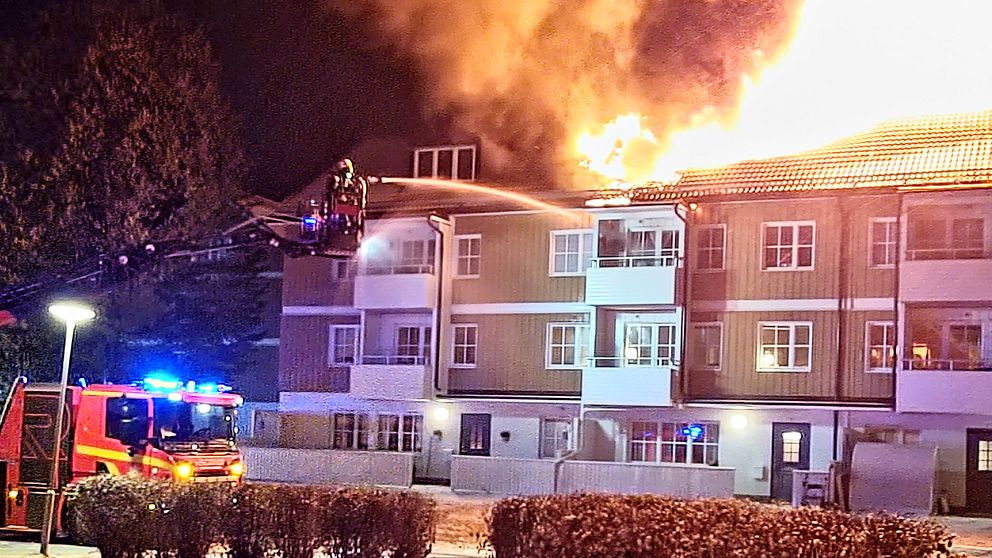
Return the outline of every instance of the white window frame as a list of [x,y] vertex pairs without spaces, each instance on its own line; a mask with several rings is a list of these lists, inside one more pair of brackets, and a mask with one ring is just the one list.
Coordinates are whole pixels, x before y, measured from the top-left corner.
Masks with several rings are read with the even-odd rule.
[[[466,144],[464,145],[452,145],[428,147],[423,147],[414,149],[414,157],[412,175],[415,178],[427,178],[434,179],[439,178],[438,171],[439,160],[441,152],[448,151],[452,151],[452,166],[450,175],[452,180],[473,181],[476,179],[476,172],[478,153],[476,145],[472,144]],[[471,150],[471,177],[466,179],[464,178],[459,178],[457,174],[459,166],[459,153],[463,150]],[[420,159],[425,156],[429,156],[432,160],[432,170],[430,176],[423,176],[419,174],[420,166]]]
[[[761,248],[760,264],[763,271],[779,272],[784,271],[810,271],[815,269],[816,255],[816,241],[817,237],[816,222],[811,220],[804,221],[779,221],[762,223],[760,244]],[[771,227],[779,228],[792,227],[793,241],[791,248],[791,266],[766,266],[765,256],[768,246],[766,242],[766,230]],[[812,226],[811,245],[799,244],[799,229],[803,226]],[[799,248],[810,246],[810,266],[798,266],[798,259]]]
[[[693,336],[693,344],[699,343],[699,339],[696,333],[697,329],[717,327],[719,331],[719,363],[715,366],[699,362],[693,362],[695,368],[703,369],[707,370],[720,371],[722,367],[724,344],[724,330],[722,322],[700,322],[692,324]],[[693,357],[697,357],[696,347],[694,345]]]
[[[713,448],[718,464],[720,456],[720,423],[716,421],[631,420],[629,424],[629,437],[628,448],[632,457],[635,445],[647,446],[654,445],[654,454],[649,456],[645,450],[645,459],[636,461],[631,458],[629,462],[670,463],[692,464],[694,450],[696,446],[700,447],[703,459],[702,463],[706,464],[707,449]],[[656,432],[656,438],[652,441],[635,438],[633,430],[635,424],[645,424],[654,425]],[[681,436],[681,427],[696,424],[704,427],[704,434],[703,438],[696,440]],[[716,441],[705,441],[706,430],[710,428],[716,429]],[[685,459],[681,461],[676,460],[677,450],[680,446],[685,448]],[[670,427],[673,435],[673,439],[664,439],[666,425]],[[672,460],[663,459],[665,447],[671,449]]]
[[[356,364],[360,364],[361,358],[359,342],[360,336],[360,325],[354,324],[334,324],[329,327],[328,358],[328,366],[348,366]],[[336,338],[338,330],[354,330],[354,350],[352,363],[337,362],[337,347]]]
[[[545,353],[545,361],[546,369],[577,369],[583,367],[587,358],[589,327],[587,323],[551,322],[547,324],[546,332]],[[567,328],[574,329],[572,346],[574,358],[573,362],[556,364],[552,362],[552,350],[555,346],[564,347],[569,346],[565,344],[553,345],[553,332],[555,328]]]
[[[375,439],[376,443],[375,450],[380,451],[422,453],[422,441],[424,425],[424,418],[421,413],[411,412],[391,412],[378,414],[375,421],[376,429]],[[397,422],[397,430],[388,429],[382,430],[382,418],[395,418]],[[397,448],[393,449],[388,447],[389,442],[388,437],[391,433],[397,436]],[[412,420],[412,428],[406,428],[407,419]],[[383,436],[387,437],[383,444]]]
[[885,341],[889,343],[888,345],[883,345],[883,347],[889,347],[893,352],[893,358],[895,361],[895,338],[897,333],[896,328],[896,324],[892,321],[877,320],[875,321],[867,321],[865,325],[864,350],[864,363],[866,372],[873,373],[893,373],[892,368],[888,368],[872,367],[870,355],[872,346],[871,341],[871,331],[872,327],[880,327],[891,328],[892,335],[891,339],[886,335]]
[[[451,326],[451,357],[449,365],[452,368],[469,369],[476,368],[478,362],[479,340],[479,329],[477,324],[473,323],[458,323]],[[457,347],[473,347],[475,350],[475,357],[474,361],[470,363],[466,362],[460,363],[456,361]],[[468,343],[461,345],[457,343],[457,331],[460,329],[474,329],[475,333],[475,341],[474,345]]]
[[[623,345],[623,366],[628,367],[639,367],[643,366],[652,367],[677,366],[679,355],[678,325],[671,323],[647,322],[631,322],[623,324],[623,335],[622,339]],[[650,342],[631,346],[629,338],[630,328],[639,328],[646,327],[650,329]],[[628,358],[627,349],[638,347],[650,347],[650,355],[646,357]],[[664,344],[660,343],[660,333],[662,328],[671,329],[671,342]],[[670,356],[664,364],[660,355],[662,347],[670,348]],[[630,361],[639,361],[647,359],[647,363],[643,364]]]
[[332,262],[332,273],[333,279],[340,281],[341,280],[348,280],[354,276],[355,266],[353,260],[343,259],[334,259]]
[[[567,230],[554,230],[550,232],[549,259],[549,277],[558,277],[582,276],[586,275],[586,271],[591,264],[594,242],[594,234],[592,229],[569,229]],[[556,245],[556,237],[578,236],[578,270],[573,272],[571,271],[556,271],[555,266],[556,257],[559,253],[555,251]],[[565,252],[565,254],[570,254],[573,252]]]
[[[370,415],[366,413],[355,411],[341,411],[332,413],[331,418],[331,422],[332,448],[342,450],[365,450],[370,449],[370,433],[374,424]],[[343,429],[338,429],[337,424],[337,420],[338,416],[346,416],[351,414],[353,421],[351,432],[352,438],[352,444],[348,447],[343,447],[338,444],[338,432],[347,432]],[[365,429],[361,428],[363,420]]]
[[[481,273],[481,246],[482,234],[462,234],[454,236],[455,250],[455,261],[454,278],[467,279],[479,278]],[[459,274],[460,264],[463,259],[477,261],[477,273]],[[462,240],[470,241],[473,240],[478,240],[478,254],[462,254]],[[472,268],[470,264],[466,268]]]
[[697,237],[697,245],[695,246],[696,254],[696,262],[695,270],[701,272],[711,272],[724,271],[726,266],[727,246],[727,229],[725,224],[715,224],[711,225],[705,225],[697,227],[701,231],[709,231],[720,228],[722,240],[722,245],[720,249],[721,255],[719,267],[701,267],[699,263],[703,260],[700,255],[703,251],[712,252],[717,249],[710,246],[703,247],[698,244],[699,237]]
[[[798,372],[809,373],[812,368],[814,339],[813,322],[809,321],[759,321],[757,331],[756,371],[761,372]],[[789,327],[789,366],[775,366],[767,367],[762,365],[763,347],[763,340],[762,335],[764,327]],[[809,345],[796,345],[796,327],[808,326],[809,336]],[[803,347],[808,348],[807,364],[803,366],[795,366],[796,348]]]
[[[868,236],[868,267],[874,269],[891,269],[895,267],[895,263],[899,256],[898,251],[899,229],[892,226],[897,223],[896,217],[881,217],[879,218],[872,218],[869,223]],[[874,249],[876,245],[892,246],[893,261],[890,263],[878,263],[874,262]],[[894,236],[890,238],[887,236],[885,241],[881,243],[876,242],[874,236],[874,229],[877,224],[884,224],[887,232],[893,229]]]
[[980,472],[992,471],[992,441],[984,440],[979,440],[976,450],[976,469]]
[[[403,364],[429,364],[431,341],[430,339],[433,335],[433,329],[431,325],[411,324],[397,324],[394,329],[393,341],[394,341],[393,351],[395,362]],[[400,334],[402,329],[413,329],[418,331],[419,342],[417,346],[417,355],[400,355]],[[402,362],[408,359],[413,359],[414,362]]]
[[[573,419],[566,417],[543,417],[541,420],[538,454],[540,459],[558,459],[564,452],[571,451],[574,447],[574,437],[575,427]],[[561,441],[557,436],[553,438],[549,437],[546,429],[548,424],[566,424],[569,428],[566,430],[568,438],[562,447],[560,443]],[[545,443],[552,440],[552,445],[555,450],[555,455],[548,455],[545,451]]]

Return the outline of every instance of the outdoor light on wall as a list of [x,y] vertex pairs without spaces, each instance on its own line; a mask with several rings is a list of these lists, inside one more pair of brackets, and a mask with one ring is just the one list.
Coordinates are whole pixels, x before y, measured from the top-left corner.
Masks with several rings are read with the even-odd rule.
[[732,429],[738,430],[742,430],[747,428],[748,424],[748,420],[746,416],[741,414],[734,414],[730,419],[730,425]]
[[511,433],[508,431],[502,431],[500,434],[501,439],[505,442],[509,442],[509,441],[511,437]]
[[438,421],[443,422],[447,421],[450,416],[450,412],[447,407],[439,405],[433,408],[432,413],[433,418]]

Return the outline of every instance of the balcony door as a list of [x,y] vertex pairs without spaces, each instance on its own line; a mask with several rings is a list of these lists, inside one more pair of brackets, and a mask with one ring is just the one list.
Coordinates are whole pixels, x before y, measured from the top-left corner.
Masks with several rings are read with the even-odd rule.
[[430,354],[431,338],[431,326],[399,326],[396,331],[395,354],[396,364],[414,365],[428,363]]
[[629,265],[633,267],[655,266],[672,266],[676,264],[679,254],[679,230],[649,228],[643,229],[631,229],[627,231],[626,254],[629,259]]
[[675,324],[637,323],[630,323],[625,326],[625,336],[623,357],[626,366],[672,366],[676,357]]

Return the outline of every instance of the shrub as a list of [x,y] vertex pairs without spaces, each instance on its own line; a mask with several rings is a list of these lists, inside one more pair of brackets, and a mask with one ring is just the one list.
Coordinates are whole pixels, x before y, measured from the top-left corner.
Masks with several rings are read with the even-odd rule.
[[98,476],[83,480],[75,488],[70,508],[72,534],[79,542],[96,546],[105,558],[140,558],[149,550],[156,551],[158,557],[202,558],[216,545],[224,545],[230,558],[255,558],[275,553],[284,558],[311,558],[315,550],[323,548],[333,557],[378,558],[386,554],[394,558],[424,558],[429,554],[434,533],[435,513],[433,501],[419,494],[355,488],[345,489],[292,485],[244,484],[233,488],[224,484],[154,481],[137,476],[114,477]]
[[620,556],[627,558],[669,557],[678,558],[752,557],[809,558],[911,558],[956,556],[949,551],[951,537],[941,525],[928,521],[920,522],[892,516],[856,516],[823,509],[775,507],[737,500],[713,500],[689,501],[650,496],[571,495],[564,496],[516,498],[501,501],[494,507],[488,520],[490,532],[488,542],[499,558],[609,558]]

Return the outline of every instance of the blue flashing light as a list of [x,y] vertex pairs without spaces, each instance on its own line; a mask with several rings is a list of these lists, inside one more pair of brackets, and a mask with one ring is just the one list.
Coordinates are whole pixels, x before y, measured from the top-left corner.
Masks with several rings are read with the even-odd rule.
[[181,392],[205,394],[217,394],[231,392],[231,387],[226,385],[213,382],[198,383],[192,380],[184,382],[170,376],[155,373],[143,379],[140,385],[147,391],[152,392],[167,393],[171,401],[178,401],[182,399]]
[[78,383],[81,387],[85,389],[88,385],[87,379],[83,378],[78,378]]
[[311,232],[316,230],[319,222],[317,217],[311,216],[304,216],[302,220],[303,229]]
[[180,390],[181,384],[177,379],[165,376],[148,376],[143,381],[144,390],[160,392],[175,391]]
[[171,392],[173,393],[169,393],[167,397],[169,401],[172,401],[177,402],[182,400],[182,394],[179,392]]
[[703,432],[703,427],[697,424],[692,424],[681,429],[680,433],[684,436],[693,440],[697,439],[702,436]]
[[212,383],[206,383],[199,385],[197,391],[201,393],[210,394],[217,392],[217,385]]

